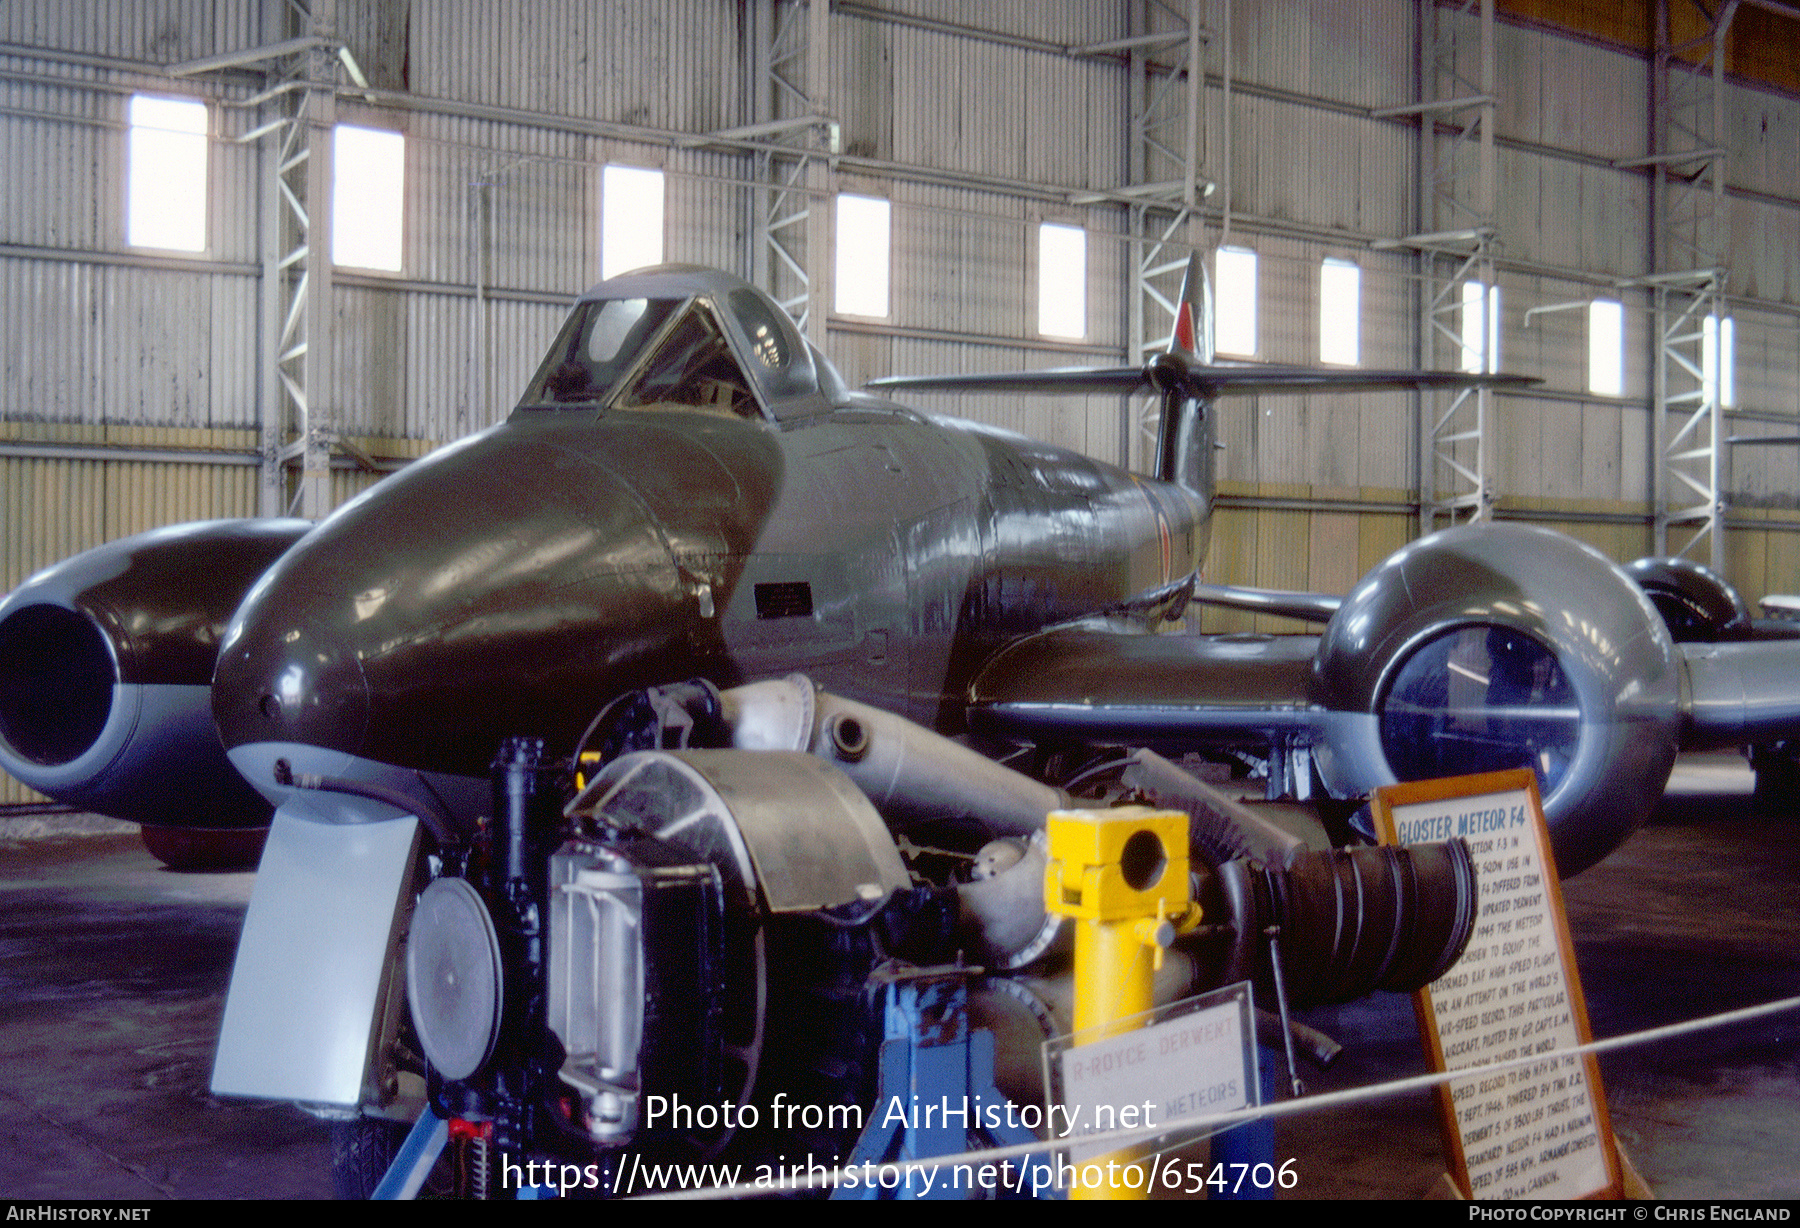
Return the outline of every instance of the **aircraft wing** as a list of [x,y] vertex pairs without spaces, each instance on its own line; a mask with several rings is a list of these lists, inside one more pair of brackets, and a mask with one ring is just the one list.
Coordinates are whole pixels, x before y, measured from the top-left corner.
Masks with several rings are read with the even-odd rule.
[[1343,604],[1343,598],[1335,595],[1304,592],[1202,584],[1195,584],[1191,598],[1199,603],[1263,614],[1283,616],[1320,624],[1329,622]]
[[1191,749],[1197,745],[1246,746],[1265,740],[1278,731],[1305,736],[1317,723],[1310,699],[1310,678],[1319,640],[1312,636],[1203,636],[1138,634],[1078,626],[1051,629],[1012,644],[987,665],[971,689],[969,724],[984,735],[1035,741],[1085,737],[1160,748]]
[[1142,367],[1101,368],[1084,368],[950,376],[893,376],[870,381],[867,386],[882,391],[947,391],[1041,395],[1128,395],[1149,387]]
[[1499,374],[1473,374],[1464,372],[1392,369],[1329,368],[1248,364],[1196,364],[1191,364],[1187,377],[1195,384],[1220,394],[1252,394],[1264,392],[1358,392],[1420,388],[1461,388],[1477,386],[1523,388],[1542,382],[1534,378]]
[[1679,644],[1689,686],[1686,713],[1688,730],[1683,746],[1694,749],[1766,744],[1800,737],[1800,639]]

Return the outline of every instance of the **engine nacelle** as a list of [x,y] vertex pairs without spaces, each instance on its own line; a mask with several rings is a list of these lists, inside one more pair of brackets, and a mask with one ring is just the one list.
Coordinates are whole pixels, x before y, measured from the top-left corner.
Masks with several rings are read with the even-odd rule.
[[30,787],[66,803],[119,818],[154,825],[218,828],[267,824],[270,805],[231,768],[213,724],[210,690],[219,636],[252,584],[312,526],[300,520],[227,520],[172,526],[109,543],[38,573],[0,604],[0,767]]
[[1674,763],[1680,722],[1680,668],[1677,651],[1656,609],[1624,571],[1593,549],[1548,530],[1510,525],[1449,529],[1407,546],[1369,574],[1347,598],[1320,641],[1314,665],[1314,699],[1333,716],[1315,755],[1326,786],[1338,796],[1355,796],[1392,782],[1531,766],[1538,775],[1560,874],[1571,875],[1600,860],[1640,825],[1656,805]]
[[1744,601],[1731,585],[1710,568],[1687,559],[1671,557],[1645,557],[1628,564],[1623,571],[1644,590],[1676,642],[1713,642],[1747,640],[1753,635],[1752,615]]

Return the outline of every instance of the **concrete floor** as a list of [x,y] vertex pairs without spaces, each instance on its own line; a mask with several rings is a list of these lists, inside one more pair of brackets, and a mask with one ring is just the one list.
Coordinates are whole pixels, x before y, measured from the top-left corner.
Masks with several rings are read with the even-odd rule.
[[[123,830],[47,835],[10,820],[0,836],[0,1198],[326,1197],[330,1192],[328,1128],[292,1109],[219,1102],[206,1092],[214,1036],[251,874],[179,874],[162,869]],[[1742,762],[1728,756],[1685,762],[1657,819],[1608,861],[1565,886],[1594,1033],[1605,1037],[1800,993],[1800,820],[1752,816]],[[1664,1198],[1800,1197],[1800,1016],[1788,1016],[1605,1057],[1602,1064],[1616,1132],[1647,1181]],[[1427,1191],[1443,1169],[1434,1102],[1423,1094],[1281,1124],[1276,1159],[1293,1158],[1302,1181],[1287,1197],[1416,1197]],[[1409,997],[1385,996],[1305,1016],[1346,1044],[1346,1054],[1331,1072],[1306,1074],[1315,1091],[1372,1083],[1424,1070]]]
[[262,1107],[216,1101],[208,1093],[213,1044],[253,874],[181,874],[166,870],[145,851],[135,832],[17,837],[0,842],[0,1128],[0,1197],[140,1199],[330,1197],[328,1127],[285,1106]]

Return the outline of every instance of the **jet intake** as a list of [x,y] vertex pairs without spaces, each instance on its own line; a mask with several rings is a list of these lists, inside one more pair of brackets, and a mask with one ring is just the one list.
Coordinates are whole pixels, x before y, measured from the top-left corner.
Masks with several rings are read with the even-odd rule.
[[0,623],[0,738],[11,755],[33,764],[56,768],[77,759],[98,741],[112,711],[116,669],[107,639],[87,615],[60,606],[40,604],[21,607]]
[[1527,766],[1537,772],[1560,874],[1576,874],[1613,850],[1649,816],[1672,768],[1681,727],[1680,659],[1660,616],[1624,571],[1593,549],[1547,530],[1494,523],[1446,530],[1409,545],[1369,574],[1348,597],[1319,640],[1313,667],[1313,702],[1330,715],[1313,757],[1331,794],[1356,798],[1383,784]]
[[267,824],[270,806],[231,768],[212,722],[210,690],[219,640],[228,619],[259,576],[311,526],[303,521],[212,521],[154,531],[102,546],[37,574],[0,604],[0,767],[31,788],[70,805],[144,824],[212,829]]

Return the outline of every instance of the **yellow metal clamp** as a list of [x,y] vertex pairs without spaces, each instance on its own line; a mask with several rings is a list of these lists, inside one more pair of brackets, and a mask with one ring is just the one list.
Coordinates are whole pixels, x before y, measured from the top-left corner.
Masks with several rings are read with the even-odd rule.
[[[1200,924],[1200,909],[1191,901],[1188,857],[1189,817],[1184,813],[1139,807],[1053,812],[1046,819],[1049,850],[1044,892],[1048,911],[1075,919],[1075,1033],[1109,1036],[1138,1027],[1137,1018],[1152,1008],[1154,974],[1173,939]],[[1069,1195],[1076,1199],[1145,1198],[1146,1190],[1121,1184],[1109,1189],[1074,1188]],[[1123,1171],[1128,1152],[1099,1159],[1118,1159]]]

